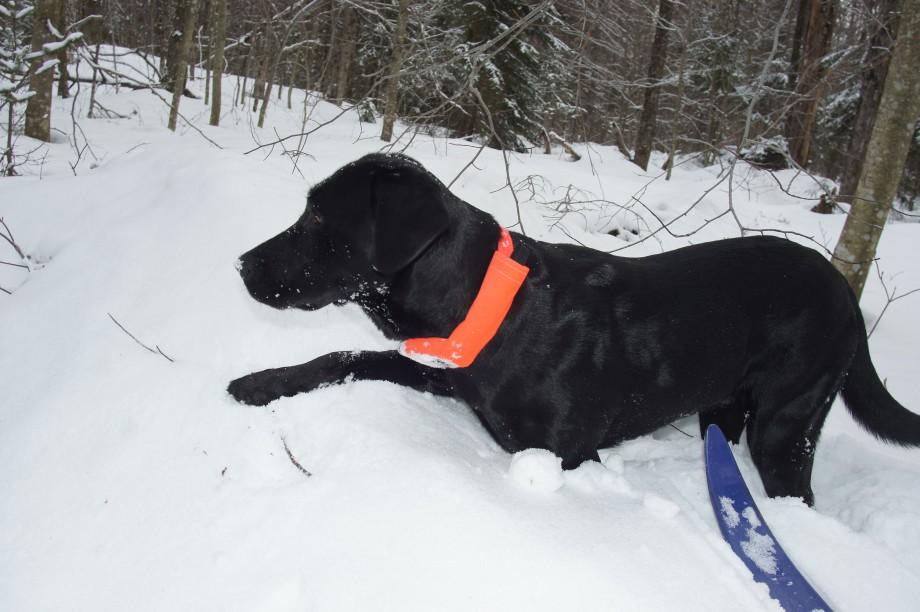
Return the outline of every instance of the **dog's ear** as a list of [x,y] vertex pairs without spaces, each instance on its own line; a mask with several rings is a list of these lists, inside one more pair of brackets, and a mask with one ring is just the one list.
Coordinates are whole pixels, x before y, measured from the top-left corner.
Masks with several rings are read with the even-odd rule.
[[372,190],[373,224],[371,259],[375,269],[384,274],[392,274],[407,266],[423,253],[439,235],[447,229],[449,221],[444,202],[443,188],[433,176],[413,168],[381,168],[374,173]]

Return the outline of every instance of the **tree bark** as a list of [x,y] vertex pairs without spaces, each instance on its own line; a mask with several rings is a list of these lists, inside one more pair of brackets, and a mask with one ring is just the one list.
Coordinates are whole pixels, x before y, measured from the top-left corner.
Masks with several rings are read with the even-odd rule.
[[175,57],[175,80],[173,84],[173,94],[168,123],[168,129],[175,131],[176,127],[179,105],[185,86],[189,55],[192,45],[197,17],[198,0],[180,0],[180,9],[184,14],[185,20],[182,25],[181,36]]
[[789,71],[787,80],[788,86],[790,92],[795,92],[799,73],[801,65],[802,40],[806,18],[810,4],[809,0],[799,0],[799,4],[797,12],[795,28],[791,48],[791,52],[789,64]]
[[213,13],[213,26],[214,40],[209,44],[213,50],[213,55],[211,59],[212,91],[210,118],[210,125],[215,126],[219,125],[221,109],[221,93],[224,62],[224,49],[226,37],[227,17],[227,0],[214,0]]
[[256,51],[254,46],[250,45],[247,51],[242,73],[242,83],[240,89],[239,106],[244,107],[245,105],[245,98],[246,86],[252,62],[252,58]]
[[267,71],[264,85],[262,93],[261,107],[257,124],[259,128],[263,127],[272,89],[272,86],[280,59],[280,49],[275,49],[279,41],[274,40],[273,32],[267,31],[266,46],[266,56],[264,61]]
[[894,37],[898,24],[900,0],[881,0],[877,16],[871,22],[866,53],[862,62],[863,70],[861,75],[860,96],[859,103],[853,129],[846,152],[845,164],[837,200],[850,203],[861,173],[861,168],[881,97],[894,42]]
[[270,26],[266,26],[265,34],[261,39],[257,61],[256,69],[254,73],[254,81],[251,92],[252,102],[252,112],[258,111],[258,105],[265,92],[267,74],[271,60],[271,45],[268,39],[270,31]]
[[[210,1],[206,1],[206,9],[204,15],[203,20],[206,25],[206,40],[204,46],[204,60],[199,60],[204,62],[205,69],[204,94],[204,102],[205,106],[210,106],[211,74],[212,63],[211,58],[213,49],[214,27],[214,2]],[[201,47],[200,36],[202,26],[199,30],[199,47]]]
[[834,27],[836,0],[802,0],[806,5],[803,9],[802,42],[801,62],[796,81],[795,98],[786,125],[786,134],[791,157],[800,167],[807,168],[811,157],[811,148],[817,116],[817,109],[823,93],[823,82],[826,72],[823,60],[829,49]]
[[152,0],[151,5],[155,22],[153,39],[154,37],[155,44],[151,50],[159,59],[159,68],[161,84],[164,82],[168,66],[168,61],[171,19],[169,14],[172,6],[167,0]]
[[643,108],[640,119],[633,162],[646,171],[654,142],[660,94],[662,87],[660,81],[664,73],[664,69],[667,57],[667,40],[669,30],[672,26],[673,0],[660,0],[656,24],[655,35],[653,40],[645,90]]
[[[161,77],[161,83],[172,92],[177,81],[181,79],[182,85],[181,92],[185,84],[188,62],[188,57],[190,50],[194,31],[189,34],[188,49],[183,53],[182,49],[185,45],[185,25],[191,19],[193,31],[197,13],[197,0],[178,0],[173,21],[173,28],[169,35],[165,63]],[[183,64],[180,55],[185,55]],[[180,63],[183,67],[180,70]]]
[[[59,62],[58,67],[59,71],[58,84],[58,96],[65,99],[69,97],[69,87],[67,67],[68,59],[68,47],[63,47],[58,53],[58,58]],[[56,0],[57,9],[56,14],[53,16],[52,21],[56,29],[60,32],[64,32],[66,16],[66,4],[64,0]]]
[[328,0],[331,7],[328,29],[327,44],[328,48],[327,52],[320,75],[321,87],[320,89],[326,98],[333,98],[333,94],[334,78],[329,67],[335,65],[335,54],[338,49],[338,13],[335,0]]
[[98,86],[97,79],[99,72],[96,66],[98,66],[101,52],[101,43],[97,42],[94,49],[93,56],[93,65],[90,91],[89,108],[87,114],[87,118],[94,118],[94,110],[96,105],[95,98]]
[[318,84],[314,83],[313,76],[314,41],[317,41],[319,37],[319,19],[315,17],[310,24],[309,33],[305,32],[304,34],[311,42],[305,45],[303,53],[304,83],[304,88],[307,93],[311,91],[318,90]]
[[678,82],[676,95],[677,97],[677,107],[673,115],[675,115],[671,131],[668,149],[668,157],[665,166],[667,181],[671,180],[676,151],[677,133],[676,123],[679,119],[683,111],[684,95],[684,75],[688,50],[688,46],[685,42],[681,47],[680,55],[678,65]]
[[[347,98],[350,84],[351,70],[357,44],[357,30],[358,24],[354,8],[348,3],[343,10],[343,23],[339,49],[340,51],[336,81],[336,101],[340,103]],[[400,9],[403,4],[401,0]]]
[[41,70],[44,63],[50,60],[50,55],[43,53],[43,44],[52,41],[47,24],[58,13],[60,0],[40,0],[36,3],[33,15],[32,53],[41,53],[30,63],[29,89],[35,93],[28,100],[25,116],[25,135],[46,142],[50,142],[50,118],[54,69],[46,67]]
[[833,263],[843,273],[856,295],[860,296],[873,261],[879,240],[895,197],[920,112],[920,51],[920,0],[904,0],[896,39],[877,115],[868,144],[862,169],[849,214],[834,252]]
[[385,109],[380,139],[388,143],[391,139],[397,110],[399,76],[403,59],[403,49],[405,41],[408,19],[409,0],[400,0],[397,25],[393,38],[390,65],[388,71],[385,98]]

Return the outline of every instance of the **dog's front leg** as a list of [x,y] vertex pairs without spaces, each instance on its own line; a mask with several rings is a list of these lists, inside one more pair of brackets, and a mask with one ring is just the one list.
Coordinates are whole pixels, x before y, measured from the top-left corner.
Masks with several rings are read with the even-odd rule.
[[444,379],[443,371],[427,367],[399,355],[397,351],[364,351],[360,352],[342,351],[327,354],[303,364],[256,372],[232,381],[227,390],[237,400],[248,405],[265,405],[281,397],[289,397],[325,386],[339,384],[351,380],[381,380],[440,395],[451,395],[451,388]]

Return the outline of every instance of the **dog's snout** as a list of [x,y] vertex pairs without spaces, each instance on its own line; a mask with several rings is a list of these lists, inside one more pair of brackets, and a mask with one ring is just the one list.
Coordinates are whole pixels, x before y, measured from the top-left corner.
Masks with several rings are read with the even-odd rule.
[[262,267],[262,259],[244,255],[237,260],[235,267],[246,285],[248,286],[252,280],[258,276],[260,268]]

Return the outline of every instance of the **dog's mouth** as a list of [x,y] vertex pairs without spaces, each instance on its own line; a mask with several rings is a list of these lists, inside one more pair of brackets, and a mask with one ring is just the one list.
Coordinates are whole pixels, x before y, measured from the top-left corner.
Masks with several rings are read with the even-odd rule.
[[343,306],[350,302],[343,297],[329,301],[317,302],[300,301],[283,306],[281,307],[285,309],[297,309],[307,311],[315,311],[330,305],[339,306]]

